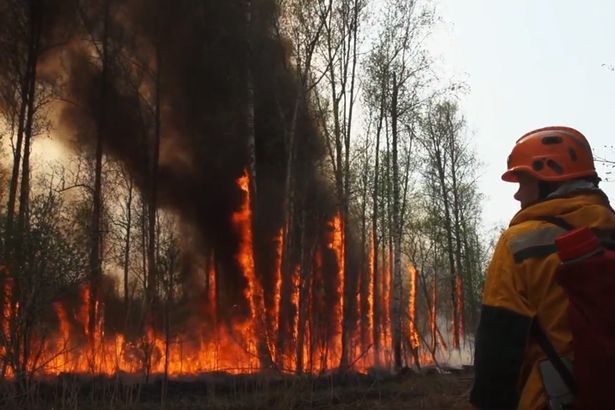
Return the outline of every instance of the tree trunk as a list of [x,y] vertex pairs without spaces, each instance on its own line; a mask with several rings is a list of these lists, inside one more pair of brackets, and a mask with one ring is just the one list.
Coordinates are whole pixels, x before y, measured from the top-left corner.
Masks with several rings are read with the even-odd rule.
[[90,342],[93,346],[95,339],[94,334],[97,320],[96,309],[96,304],[100,297],[99,288],[102,274],[101,257],[102,244],[101,229],[102,205],[102,173],[103,139],[105,137],[107,116],[106,111],[107,87],[109,63],[108,46],[108,38],[110,3],[111,0],[105,0],[104,5],[102,49],[101,64],[102,64],[100,92],[100,104],[97,121],[97,137],[95,157],[95,175],[93,197],[93,206],[92,217],[90,259],[90,286],[89,327]]
[[156,259],[158,241],[156,239],[157,204],[158,177],[160,144],[161,132],[161,114],[160,110],[161,88],[161,78],[160,37],[160,16],[157,14],[156,41],[155,49],[156,67],[155,77],[154,130],[153,139],[150,146],[149,156],[149,183],[147,207],[148,223],[148,236],[147,259],[148,269],[147,306],[151,321],[157,302],[159,281]]
[[255,135],[254,121],[255,117],[255,106],[254,83],[252,67],[252,44],[251,40],[252,32],[253,7],[252,0],[245,0],[245,10],[246,60],[246,105],[245,120],[247,135],[247,142],[250,179],[250,187],[252,202],[250,205],[252,209],[252,215],[257,216],[256,208],[257,200],[257,179],[256,158]]
[[301,252],[300,287],[299,299],[298,320],[298,331],[296,351],[297,363],[296,374],[302,374],[304,370],[303,362],[304,360],[304,352],[306,329],[306,324],[308,313],[308,307],[310,302],[309,297],[309,293],[311,282],[312,272],[311,261],[313,260],[316,244],[316,240],[308,249],[305,237],[307,213],[305,204],[304,203],[302,215]]
[[398,154],[398,110],[397,103],[399,88],[397,81],[396,73],[394,71],[392,80],[391,117],[392,147],[392,168],[393,178],[392,182],[393,188],[392,220],[393,252],[392,304],[391,317],[394,358],[394,368],[397,372],[402,367],[401,343],[401,303],[402,299],[401,266],[401,257],[400,200]]
[[296,126],[300,102],[300,90],[298,90],[290,125],[288,129],[287,159],[283,201],[283,237],[281,273],[281,278],[282,282],[280,300],[280,308],[278,312],[278,332],[276,344],[276,350],[279,352],[284,352],[286,343],[288,339],[287,328],[288,316],[290,309],[292,286],[291,251],[293,243],[292,238],[294,214],[294,201],[295,193],[293,180]]
[[[34,113],[34,103],[36,80],[37,74],[36,69],[38,61],[42,20],[42,14],[37,2],[31,2],[29,12],[29,26],[28,53],[24,76],[22,77],[17,133],[17,139],[13,159],[13,166],[7,208],[6,223],[5,256],[9,263],[16,246],[15,241],[13,224],[19,179],[19,172],[22,159],[21,155],[24,142],[24,136],[26,136],[27,154],[28,158],[24,162],[29,165],[29,146],[32,133],[32,124]],[[26,191],[23,182],[24,177],[22,169],[22,187],[20,196],[29,191],[29,167],[25,174],[26,180]],[[26,210],[20,205],[20,215]],[[18,226],[23,224],[19,221]]]
[[455,239],[455,247],[454,251],[456,267],[455,287],[456,297],[456,307],[455,311],[457,316],[455,322],[457,326],[453,334],[457,336],[457,349],[459,346],[459,338],[463,336],[463,281],[462,246],[463,240],[461,230],[461,222],[460,197],[459,187],[457,181],[457,165],[458,157],[456,152],[457,148],[454,140],[456,139],[455,130],[451,128],[449,137],[451,140],[451,168],[450,172],[451,176],[453,203],[453,212]]
[[362,190],[361,213],[361,238],[360,257],[361,261],[360,268],[360,288],[359,292],[360,298],[360,318],[361,342],[362,350],[366,352],[369,347],[370,327],[369,328],[370,318],[370,304],[369,298],[371,274],[370,267],[368,261],[370,257],[366,251],[369,238],[368,237],[367,216],[368,174],[369,158],[366,147]]
[[[348,65],[350,65],[349,77],[350,83],[349,93],[344,92],[344,161],[342,207],[342,221],[344,229],[343,246],[345,272],[344,273],[344,304],[342,338],[342,355],[340,368],[344,369],[349,365],[352,337],[355,331],[357,309],[355,297],[358,277],[356,267],[348,269],[351,265],[351,256],[349,243],[351,228],[349,221],[350,184],[350,146],[355,94],[356,67],[358,58],[357,51],[357,41],[359,18],[359,8],[358,1],[354,0],[346,22],[348,26],[347,41],[348,57],[344,64],[344,72],[348,74]],[[348,103],[345,99],[348,93]],[[349,79],[343,79],[345,83]]]
[[124,303],[125,309],[128,309],[129,295],[129,267],[130,257],[131,235],[132,213],[133,182],[132,178],[127,174],[128,184],[128,196],[126,204],[127,217],[126,224],[126,232],[124,254],[123,267],[124,289]]
[[379,182],[379,171],[380,166],[379,162],[380,140],[385,111],[385,103],[386,83],[384,77],[381,92],[380,110],[376,132],[375,156],[374,175],[374,185],[372,195],[372,254],[373,265],[371,274],[372,276],[372,292],[373,304],[372,308],[373,322],[372,327],[373,335],[372,335],[374,347],[374,365],[380,368],[380,348],[381,311],[382,301],[380,297],[380,282],[378,276],[379,269],[378,258],[379,243],[378,238],[378,231],[379,209],[378,204]]
[[[24,129],[24,149],[22,161],[22,173],[20,191],[19,209],[18,216],[18,238],[17,242],[18,262],[19,268],[23,262],[23,241],[28,223],[29,196],[30,190],[30,158],[32,139],[32,131],[35,107],[34,106],[36,82],[36,66],[34,66],[29,86],[26,122]],[[35,47],[38,55],[38,42]]]

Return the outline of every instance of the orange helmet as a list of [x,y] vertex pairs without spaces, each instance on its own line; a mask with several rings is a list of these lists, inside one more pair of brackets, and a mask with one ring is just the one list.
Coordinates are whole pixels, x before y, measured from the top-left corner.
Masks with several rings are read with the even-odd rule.
[[563,181],[585,177],[597,176],[594,165],[593,157],[590,145],[582,133],[572,128],[560,126],[553,126],[534,130],[522,136],[517,142],[508,158],[508,169],[502,176],[503,180],[509,182],[518,182],[517,173],[524,172],[544,181]]

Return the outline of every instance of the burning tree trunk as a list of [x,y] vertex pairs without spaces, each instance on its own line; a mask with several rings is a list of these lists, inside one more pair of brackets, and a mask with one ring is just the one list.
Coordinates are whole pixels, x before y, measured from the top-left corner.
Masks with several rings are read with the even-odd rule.
[[97,129],[95,159],[95,171],[93,193],[93,207],[91,219],[90,272],[90,285],[91,293],[89,315],[89,333],[93,347],[97,320],[96,311],[96,305],[100,298],[100,283],[102,275],[102,232],[101,228],[102,210],[102,173],[103,141],[106,131],[106,102],[108,93],[109,61],[109,47],[108,43],[110,12],[110,0],[105,0],[103,6],[104,7],[102,40],[101,61],[100,105],[97,115]]
[[[346,69],[349,69],[349,78],[344,80],[350,82],[348,92],[343,92],[344,122],[344,161],[342,207],[342,218],[344,230],[344,267],[350,267],[350,261],[349,242],[351,229],[349,220],[350,200],[350,146],[355,97],[356,68],[358,60],[357,48],[358,42],[359,19],[363,5],[360,0],[354,0],[349,7],[347,19],[343,19],[348,35],[347,41],[344,45],[347,55]],[[357,306],[355,297],[358,277],[356,269],[347,269],[344,273],[344,310],[342,336],[342,354],[340,366],[343,371],[349,365],[352,339],[356,329],[356,318]]]
[[256,210],[257,198],[257,183],[256,152],[254,120],[255,115],[254,108],[255,101],[254,90],[254,83],[252,65],[253,54],[251,37],[252,33],[253,5],[251,0],[245,0],[245,14],[246,68],[246,97],[245,120],[247,136],[248,158],[248,164],[250,172],[250,181],[251,201],[250,205],[255,218],[258,214]]
[[417,287],[417,270],[413,264],[409,264],[408,270],[409,276],[409,288],[408,309],[409,327],[408,332],[410,340],[410,346],[415,365],[420,368],[421,364],[419,359],[418,350],[420,346],[420,342],[418,333],[418,329],[416,321],[417,293],[416,295]]
[[281,266],[281,289],[285,290],[281,296],[284,305],[282,309],[277,309],[278,314],[276,320],[280,326],[281,331],[278,336],[278,350],[284,350],[283,344],[287,337],[284,324],[287,317],[290,286],[291,258],[291,251],[293,244],[292,237],[294,229],[295,185],[295,167],[297,124],[304,99],[313,89],[314,85],[310,85],[310,77],[313,55],[320,39],[325,20],[323,15],[318,15],[317,5],[312,1],[297,0],[288,4],[286,9],[289,14],[290,26],[284,28],[292,38],[294,55],[296,60],[296,75],[297,85],[290,122],[287,121],[284,109],[278,99],[278,112],[285,123],[286,166],[283,200],[283,226]]
[[[378,277],[379,268],[378,259],[379,244],[378,237],[378,221],[380,217],[378,202],[380,165],[379,161],[380,149],[380,138],[384,119],[385,103],[384,86],[380,95],[380,110],[377,121],[375,152],[374,179],[374,183],[372,195],[372,254],[371,259],[373,262],[371,275],[372,277],[372,291],[373,305],[372,309],[373,323],[372,323],[374,350],[374,366],[380,367],[380,348],[381,311],[382,302],[380,296],[380,281]],[[384,83],[385,78],[381,79]]]
[[360,288],[358,294],[360,298],[359,308],[360,312],[359,318],[360,322],[360,338],[362,351],[366,352],[371,348],[370,343],[371,321],[371,308],[372,304],[370,299],[372,267],[372,262],[371,258],[372,254],[371,248],[368,248],[368,244],[371,240],[371,236],[368,232],[368,192],[369,168],[368,142],[366,139],[365,152],[365,161],[363,166],[361,194],[361,225],[360,270],[361,274],[360,279]]
[[[30,177],[30,155],[33,132],[33,125],[36,108],[37,63],[40,51],[43,17],[42,4],[31,1],[26,11],[28,24],[28,58],[22,91],[27,92],[21,95],[21,102],[18,131],[22,133],[23,153],[21,168],[21,183],[19,197],[19,206],[16,230],[11,220],[14,216],[14,202],[17,189],[17,174],[11,184],[12,203],[10,196],[7,218],[7,259],[11,273],[17,279],[11,282],[11,294],[9,322],[10,336],[10,354],[13,368],[21,389],[25,392],[29,387],[31,375],[30,371],[32,356],[32,338],[34,330],[35,308],[34,304],[37,292],[41,285],[38,273],[29,268],[27,250],[30,237],[28,233],[29,227]],[[13,171],[19,173],[19,163],[14,164]],[[15,159],[18,163],[20,146],[15,153]]]
[[[354,0],[336,8],[333,0],[329,0],[322,8],[324,27],[323,53],[325,60],[326,93],[331,107],[325,108],[316,94],[318,107],[323,125],[334,175],[339,210],[344,231],[344,254],[347,259],[350,254],[347,242],[350,238],[348,221],[350,194],[350,145],[356,86],[355,81],[356,73],[358,36],[361,19],[365,6],[364,0]],[[355,328],[356,303],[355,299],[356,279],[355,268],[344,273],[343,293],[342,348],[340,360],[340,368],[346,371],[350,362],[350,346]],[[348,259],[344,264],[349,267]]]
[[161,61],[160,38],[161,34],[160,15],[160,11],[156,11],[156,17],[155,29],[155,59],[156,63],[154,83],[154,130],[151,142],[149,148],[149,176],[147,208],[148,221],[147,274],[148,278],[147,283],[147,302],[148,310],[147,315],[151,315],[157,300],[158,282],[159,281],[156,262],[157,242],[156,234],[157,216],[158,175],[161,132],[161,114],[160,110],[161,92]]
[[393,255],[392,301],[391,317],[394,360],[394,368],[397,370],[401,368],[401,311],[400,313],[402,299],[401,294],[402,289],[401,276],[401,239],[400,200],[399,177],[398,148],[398,117],[399,113],[398,102],[399,85],[395,71],[393,72],[392,82],[391,113],[392,151],[392,183],[393,187],[392,222],[392,232],[390,232],[393,238]]
[[249,187],[250,186],[249,177],[247,172],[237,181],[245,196],[244,202],[240,211],[233,214],[233,220],[240,234],[240,245],[238,257],[238,261],[247,281],[247,285],[245,295],[250,307],[250,328],[252,339],[255,343],[261,368],[266,368],[271,367],[272,362],[271,357],[265,337],[266,332],[263,288],[258,279],[256,274],[254,254],[253,249],[253,228],[252,212],[250,206],[251,201]]

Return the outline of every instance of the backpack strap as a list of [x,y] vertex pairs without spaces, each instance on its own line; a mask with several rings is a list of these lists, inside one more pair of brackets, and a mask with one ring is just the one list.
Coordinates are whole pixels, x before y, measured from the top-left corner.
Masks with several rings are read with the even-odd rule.
[[[603,246],[609,249],[615,250],[615,230],[604,230],[596,228],[592,230],[596,235],[600,241]],[[567,231],[573,231],[576,227],[568,222],[562,218],[555,216],[541,216],[535,218],[535,220],[542,221],[546,222],[559,227]]]
[[576,395],[577,391],[577,387],[572,373],[564,363],[559,355],[556,351],[551,342],[541,327],[536,317],[532,322],[530,331],[532,336],[536,339],[541,348],[547,356],[572,394]]
[[[536,317],[532,322],[530,331],[532,335],[555,368],[571,393],[576,396],[577,389],[573,374],[570,370],[564,363],[546,334],[545,334]],[[568,231],[575,230],[574,226],[562,218],[555,216],[542,216],[535,219],[544,221]]]

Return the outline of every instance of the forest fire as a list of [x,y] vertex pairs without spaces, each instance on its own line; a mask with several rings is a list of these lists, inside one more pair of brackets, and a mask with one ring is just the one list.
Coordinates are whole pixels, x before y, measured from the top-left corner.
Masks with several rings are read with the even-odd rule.
[[[241,193],[241,204],[230,218],[238,239],[235,260],[245,280],[243,295],[248,311],[247,316],[229,323],[219,320],[223,306],[218,305],[220,273],[213,252],[207,260],[205,278],[207,284],[205,301],[196,327],[171,334],[146,324],[142,335],[115,330],[109,331],[105,318],[106,307],[103,300],[92,301],[90,285],[81,285],[77,303],[54,301],[53,306],[57,328],[34,342],[36,353],[30,356],[28,366],[42,376],[58,375],[64,373],[113,375],[119,372],[136,375],[165,374],[174,377],[220,371],[236,374],[257,372],[263,368],[262,354],[270,355],[271,365],[287,372],[302,371],[316,374],[338,368],[342,352],[342,332],[344,308],[344,281],[345,273],[343,221],[338,213],[327,221],[322,245],[317,247],[311,266],[313,270],[309,282],[303,283],[305,277],[299,264],[295,265],[290,275],[290,333],[282,351],[275,341],[282,330],[280,315],[282,302],[283,274],[282,270],[283,228],[271,240],[274,259],[271,304],[265,305],[265,288],[258,275],[254,256],[253,223],[250,205],[250,184],[248,171],[236,180],[236,187]],[[382,307],[383,317],[380,324],[380,365],[391,366],[390,342],[391,262],[387,253],[377,277],[382,278],[383,285],[378,296],[373,293],[374,259],[372,250],[368,264],[370,275],[367,298],[369,311],[368,334],[373,335],[373,312],[377,303]],[[421,345],[417,325],[417,272],[413,264],[408,264],[409,282],[408,329],[409,345],[415,358]],[[357,329],[352,335],[351,360],[354,371],[365,372],[375,364],[373,355],[366,354],[372,346],[371,338],[365,346]],[[16,316],[11,303],[12,283],[5,280],[3,287],[3,315],[2,328],[5,339],[10,340],[10,320]],[[435,290],[429,326],[434,335],[437,331],[435,320]],[[334,285],[329,296],[334,301],[328,306],[326,299],[328,278],[332,276]],[[305,317],[300,319],[301,304],[306,303]],[[423,352],[421,362],[426,363],[432,360]],[[4,373],[9,378],[15,375],[9,367]],[[261,341],[267,346],[264,351],[258,346]],[[361,306],[357,295],[357,310]],[[307,293],[300,291],[305,285]],[[91,318],[97,321],[92,327]]]
[[416,321],[416,292],[417,288],[416,284],[417,280],[417,272],[415,267],[410,263],[408,267],[409,277],[409,300],[408,304],[409,328],[410,341],[412,349],[417,349],[420,345],[419,337],[417,332]]
[[334,251],[337,263],[337,288],[338,302],[336,306],[336,322],[334,352],[335,356],[341,355],[343,317],[344,307],[344,279],[345,271],[344,248],[344,237],[343,222],[339,214],[334,217],[332,224],[333,233],[331,242],[327,246]]
[[247,283],[244,294],[249,303],[250,309],[250,319],[246,324],[249,334],[247,340],[256,341],[259,333],[266,329],[261,325],[263,319],[262,315],[265,313],[262,287],[257,279],[253,251],[252,222],[252,217],[249,186],[250,182],[248,171],[245,170],[243,176],[237,180],[237,184],[245,196],[240,210],[233,214],[232,220],[240,236],[240,245],[237,259],[244,275]]

